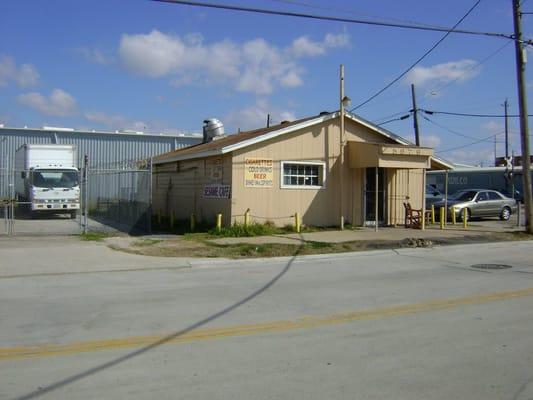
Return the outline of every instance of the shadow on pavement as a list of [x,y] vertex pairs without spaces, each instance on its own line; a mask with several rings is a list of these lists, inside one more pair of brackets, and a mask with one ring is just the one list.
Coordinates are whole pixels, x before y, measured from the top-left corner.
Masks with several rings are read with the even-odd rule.
[[296,258],[300,254],[302,246],[300,246],[280,272],[276,275],[264,285],[247,296],[233,304],[185,328],[167,336],[162,339],[142,348],[132,351],[124,355],[71,376],[43,387],[39,389],[15,398],[19,400],[33,399],[44,395],[91,376],[118,365],[167,343],[179,337],[203,326],[233,311],[252,300],[263,293],[271,287],[288,272]]

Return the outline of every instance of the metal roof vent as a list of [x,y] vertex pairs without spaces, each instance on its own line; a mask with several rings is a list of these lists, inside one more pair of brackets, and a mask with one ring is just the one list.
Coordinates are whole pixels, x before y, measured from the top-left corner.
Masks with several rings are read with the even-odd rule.
[[203,129],[203,143],[211,142],[214,138],[219,138],[224,135],[224,127],[221,121],[215,118],[210,118],[212,119],[207,119],[202,122],[204,122]]
[[319,116],[322,116],[330,114],[330,112],[328,111],[321,111],[319,114]]
[[286,120],[284,120],[280,122],[280,125],[288,124],[292,121]]

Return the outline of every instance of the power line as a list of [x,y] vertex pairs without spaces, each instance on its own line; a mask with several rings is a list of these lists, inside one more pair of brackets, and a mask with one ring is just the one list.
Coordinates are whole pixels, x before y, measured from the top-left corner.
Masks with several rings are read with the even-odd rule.
[[469,136],[451,129],[444,126],[432,120],[426,116],[422,116],[423,118],[424,119],[434,125],[451,133],[468,139],[473,140],[477,140],[476,138]]
[[286,11],[248,7],[236,6],[225,4],[218,4],[196,1],[174,0],[152,0],[152,1],[175,4],[179,4],[199,7],[230,10],[270,15],[274,15],[332,21],[368,25],[428,31],[432,31],[473,35],[513,39],[513,35],[501,33],[463,30],[459,30],[454,28],[447,28],[433,27],[414,24],[395,23],[370,20],[328,16],[313,14],[299,13]]
[[[474,65],[473,65],[465,70],[457,77],[451,81],[446,83],[443,85],[435,89],[434,91],[438,92],[450,86],[458,81],[468,72],[474,69],[478,68],[485,63],[490,59],[502,51],[506,47],[514,41],[510,40],[501,46],[482,60]],[[423,99],[421,103],[425,102]]]
[[436,152],[434,153],[439,154],[451,151],[458,150],[464,148],[483,142],[491,139],[498,135],[503,133],[504,132],[500,132],[479,140],[473,142],[468,144],[450,148]]
[[[457,116],[469,117],[488,118],[505,118],[505,114],[477,114],[465,113],[455,112],[441,111],[421,109],[420,110],[426,113],[431,115],[436,114],[448,115]],[[521,116],[519,115],[508,115],[508,117],[513,117],[517,118]],[[529,117],[533,116],[532,114],[528,114],[528,118]]]
[[477,0],[476,2],[458,22],[450,29],[446,33],[443,37],[439,40],[410,66],[398,76],[383,88],[377,92],[369,98],[350,110],[353,111],[358,109],[368,103],[372,100],[378,96],[402,78],[435,49],[439,44],[443,42],[462,21],[478,6],[481,0]]
[[421,26],[441,28],[445,30],[448,28],[442,26],[429,24],[410,20],[404,20],[396,18],[384,17],[377,16],[368,14],[361,14],[349,9],[336,7],[331,7],[319,5],[315,3],[293,0],[269,0],[275,2],[294,5],[304,7],[317,9],[329,11],[334,11],[343,13],[347,13],[352,15],[356,15],[364,17],[373,18],[383,21],[392,21]]

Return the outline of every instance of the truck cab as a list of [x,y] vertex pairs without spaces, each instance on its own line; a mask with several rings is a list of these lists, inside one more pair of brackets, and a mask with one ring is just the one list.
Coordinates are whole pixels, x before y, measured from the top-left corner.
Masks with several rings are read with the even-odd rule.
[[32,217],[38,214],[70,214],[70,218],[75,218],[77,212],[80,208],[80,195],[79,172],[77,166],[77,154],[76,147],[72,145],[42,144],[25,144],[15,153],[16,175],[16,180],[15,184],[18,203],[28,211]]
[[77,169],[73,168],[35,168],[29,170],[29,176],[27,180],[29,188],[28,189],[29,198],[27,199],[30,204],[32,213],[43,212],[57,213],[62,212],[69,213],[73,219],[79,207],[80,192],[79,181],[79,173]]

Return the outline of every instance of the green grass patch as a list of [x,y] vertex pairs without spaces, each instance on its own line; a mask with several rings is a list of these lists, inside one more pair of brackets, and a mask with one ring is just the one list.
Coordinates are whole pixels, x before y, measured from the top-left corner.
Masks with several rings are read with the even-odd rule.
[[208,233],[213,237],[242,237],[265,236],[277,234],[284,234],[293,232],[292,226],[278,227],[271,222],[267,222],[262,224],[258,223],[252,223],[248,225],[236,223],[228,227],[222,227],[219,231],[215,228],[209,230]]
[[142,247],[143,246],[150,246],[163,242],[163,240],[161,239],[153,239],[147,238],[149,239],[144,239],[134,242],[133,245],[136,246]]
[[86,232],[88,233],[84,233],[80,234],[80,238],[83,240],[88,241],[102,241],[106,238],[111,237],[116,235],[110,233],[104,232]]

